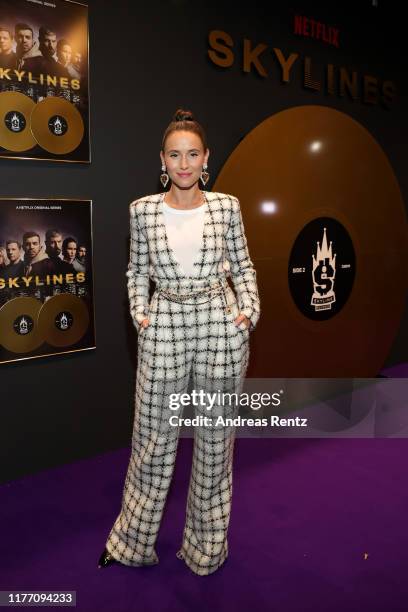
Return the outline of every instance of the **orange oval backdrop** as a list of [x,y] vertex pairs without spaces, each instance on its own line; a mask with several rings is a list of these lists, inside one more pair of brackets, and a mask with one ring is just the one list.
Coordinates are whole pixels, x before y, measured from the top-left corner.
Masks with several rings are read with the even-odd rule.
[[[252,377],[371,377],[377,375],[382,367],[398,330],[406,300],[408,250],[406,213],[396,177],[386,155],[372,136],[362,125],[345,114],[327,107],[312,105],[292,108],[273,115],[254,128],[240,143],[227,160],[214,185],[213,190],[233,194],[240,199],[250,254],[256,268],[261,300],[261,318],[251,340],[251,357],[248,375]],[[354,248],[355,262],[354,278],[346,301],[336,313],[326,312],[327,320],[314,320],[307,314],[313,291],[312,273],[297,268],[303,276],[305,310],[300,309],[291,294],[289,260],[295,242],[307,224],[323,218],[333,220],[343,227]],[[305,241],[303,260],[311,263],[317,246]],[[335,292],[340,288],[343,270],[338,266],[333,282]],[[337,239],[332,246],[338,262],[342,259],[341,245]],[[311,306],[310,315],[317,315]]]

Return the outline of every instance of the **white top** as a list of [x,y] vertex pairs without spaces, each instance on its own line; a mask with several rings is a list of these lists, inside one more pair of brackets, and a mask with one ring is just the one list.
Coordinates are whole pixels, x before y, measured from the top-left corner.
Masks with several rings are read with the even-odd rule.
[[163,200],[163,212],[169,245],[173,252],[175,257],[187,276],[193,275],[194,271],[193,265],[197,258],[203,242],[203,233],[204,223],[205,203],[198,207],[186,210],[176,209],[170,206]]

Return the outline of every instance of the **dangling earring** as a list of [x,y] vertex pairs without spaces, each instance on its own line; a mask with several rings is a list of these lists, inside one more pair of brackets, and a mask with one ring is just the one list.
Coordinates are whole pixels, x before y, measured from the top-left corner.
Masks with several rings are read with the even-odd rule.
[[200,178],[202,182],[202,183],[204,187],[207,183],[209,179],[209,174],[207,171],[207,165],[205,162],[203,165],[203,169],[201,173]]
[[163,186],[163,188],[165,188],[169,180],[169,175],[167,174],[166,167],[163,163],[162,165],[162,173],[160,176],[160,180]]

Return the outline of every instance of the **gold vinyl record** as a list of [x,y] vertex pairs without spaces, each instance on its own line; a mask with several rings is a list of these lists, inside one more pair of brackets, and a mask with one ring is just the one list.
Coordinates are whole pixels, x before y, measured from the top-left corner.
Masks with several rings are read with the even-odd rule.
[[250,255],[255,267],[260,295],[260,318],[252,338],[252,354],[249,377],[266,378],[371,378],[381,371],[398,332],[406,305],[408,282],[407,260],[408,256],[407,215],[398,182],[387,155],[365,127],[347,114],[326,106],[306,105],[283,110],[265,119],[243,138],[222,169],[212,190],[237,196],[240,200]]
[[16,353],[25,353],[33,351],[43,343],[43,339],[38,326],[38,315],[42,305],[40,301],[34,298],[28,297],[18,297],[7,302],[0,310],[0,344],[10,351]]
[[48,97],[37,103],[31,115],[31,131],[38,144],[47,151],[56,154],[66,154],[76,149],[82,140],[84,133],[84,125],[81,115],[74,105],[63,98],[59,97]]
[[33,148],[37,143],[30,129],[30,117],[32,112],[36,105],[31,98],[19,92],[7,91],[0,93],[0,146],[9,151],[18,152],[26,151]]
[[53,346],[62,347],[73,345],[79,341],[83,336],[88,328],[89,322],[89,317],[88,308],[82,299],[70,294],[59,294],[52,297],[43,304],[39,316],[38,320],[40,332],[45,342]]

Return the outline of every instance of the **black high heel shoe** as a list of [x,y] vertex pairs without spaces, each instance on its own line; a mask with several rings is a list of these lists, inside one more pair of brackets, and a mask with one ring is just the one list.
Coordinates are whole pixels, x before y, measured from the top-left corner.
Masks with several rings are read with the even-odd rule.
[[116,559],[108,552],[106,548],[105,548],[98,562],[98,568],[104,568],[114,563],[116,563]]

